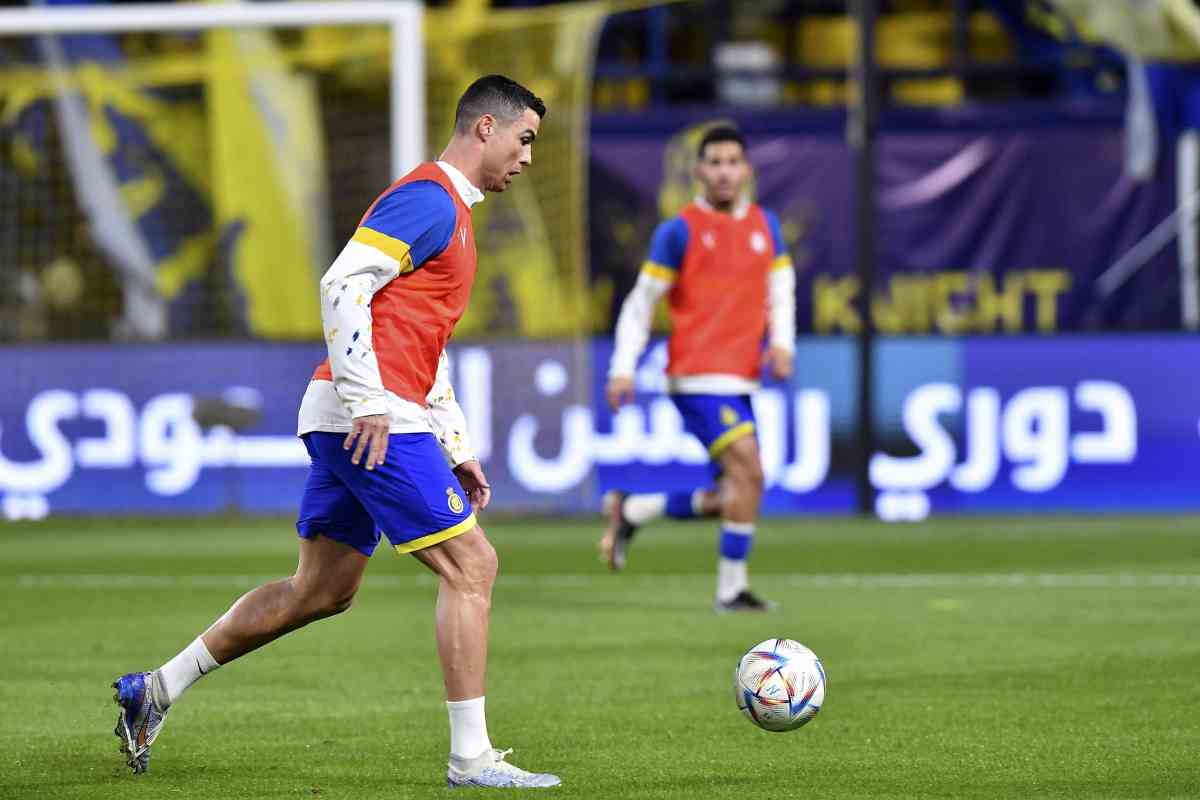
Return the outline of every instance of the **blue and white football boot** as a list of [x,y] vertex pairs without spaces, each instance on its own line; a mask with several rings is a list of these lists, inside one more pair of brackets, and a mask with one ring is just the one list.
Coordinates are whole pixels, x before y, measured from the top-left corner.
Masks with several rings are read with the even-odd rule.
[[160,680],[154,672],[128,673],[113,683],[115,701],[120,709],[114,733],[122,742],[120,750],[125,756],[127,764],[136,775],[147,771],[150,755],[150,748],[160,732],[165,720],[166,711],[162,710],[165,698],[155,698],[161,693]]
[[473,759],[464,759],[451,755],[448,766],[447,783],[450,788],[469,787],[512,788],[546,788],[560,785],[561,781],[558,776],[552,774],[534,773],[523,770],[505,761],[505,757],[513,752],[511,748],[506,750],[489,749]]

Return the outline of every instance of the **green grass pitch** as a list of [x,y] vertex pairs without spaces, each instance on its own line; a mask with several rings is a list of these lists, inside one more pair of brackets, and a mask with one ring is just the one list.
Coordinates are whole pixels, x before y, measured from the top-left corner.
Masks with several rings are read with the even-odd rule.
[[[487,528],[502,557],[492,625],[488,717],[494,744],[515,749],[515,764],[561,774],[560,798],[1200,798],[1200,520],[1180,518],[1024,518],[1012,517],[891,526],[848,520],[775,520],[762,524],[751,568],[756,588],[782,605],[775,615],[718,617],[709,609],[714,580],[715,527],[707,523],[654,525],[638,535],[626,573],[609,576],[594,555],[598,525],[577,521],[493,521]],[[448,732],[433,635],[434,582],[414,560],[380,548],[351,611],[294,634],[205,678],[172,710],[146,776],[132,777],[119,755],[109,683],[121,672],[157,667],[256,582],[290,573],[297,549],[289,520],[65,520],[0,526],[0,702],[0,798],[353,798],[443,797]],[[758,731],[735,710],[732,669],[747,647],[774,636],[797,638],[821,655],[830,681],[824,709],[808,727],[785,735]]]

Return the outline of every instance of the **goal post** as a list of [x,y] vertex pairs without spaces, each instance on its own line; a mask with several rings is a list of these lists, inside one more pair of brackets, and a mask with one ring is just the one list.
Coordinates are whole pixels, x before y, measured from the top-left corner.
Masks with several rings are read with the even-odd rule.
[[91,7],[40,7],[0,10],[0,48],[13,53],[0,68],[5,115],[0,123],[0,148],[9,159],[0,170],[0,230],[23,232],[0,238],[0,263],[49,287],[30,313],[32,332],[14,338],[151,340],[240,336],[309,340],[321,337],[319,310],[311,287],[367,203],[391,181],[426,159],[427,118],[423,6],[415,0],[341,2],[196,3]]
[[[497,201],[483,204],[473,215],[482,257],[471,309],[458,326],[458,339],[497,337],[585,339],[593,330],[594,309],[607,307],[606,295],[589,291],[587,260],[588,127],[595,43],[607,14],[628,4],[604,1],[525,9],[424,8],[415,1],[279,2],[0,9],[0,249],[0,264],[53,291],[21,302],[0,297],[0,333],[17,341],[223,339],[317,340],[322,335],[310,273],[323,270],[387,181],[433,155],[453,126],[457,99],[474,79],[493,72],[513,76],[546,100],[549,111],[535,148],[537,165]],[[20,317],[3,322],[6,301]]]

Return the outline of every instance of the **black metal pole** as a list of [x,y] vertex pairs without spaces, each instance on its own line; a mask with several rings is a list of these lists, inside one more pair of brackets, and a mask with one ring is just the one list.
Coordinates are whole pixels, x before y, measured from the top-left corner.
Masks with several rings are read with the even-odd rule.
[[852,7],[857,24],[859,46],[853,71],[855,88],[848,115],[848,138],[855,155],[856,175],[855,185],[857,253],[856,262],[862,323],[858,337],[858,444],[857,485],[860,511],[865,514],[874,514],[874,492],[869,475],[870,458],[875,449],[873,418],[874,396],[874,370],[873,361],[874,325],[871,313],[871,300],[874,295],[877,247],[875,142],[880,100],[878,67],[875,51],[875,30],[878,14],[878,0],[852,0]]
[[954,44],[953,61],[953,66],[957,73],[958,80],[965,82],[966,77],[964,73],[970,61],[970,30],[971,0],[953,0],[953,40]]

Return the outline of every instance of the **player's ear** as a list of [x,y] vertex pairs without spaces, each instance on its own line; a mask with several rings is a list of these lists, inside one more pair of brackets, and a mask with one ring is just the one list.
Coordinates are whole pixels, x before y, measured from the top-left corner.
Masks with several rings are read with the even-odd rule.
[[475,130],[480,139],[485,140],[490,137],[496,132],[497,126],[497,120],[492,114],[483,114],[476,122]]

